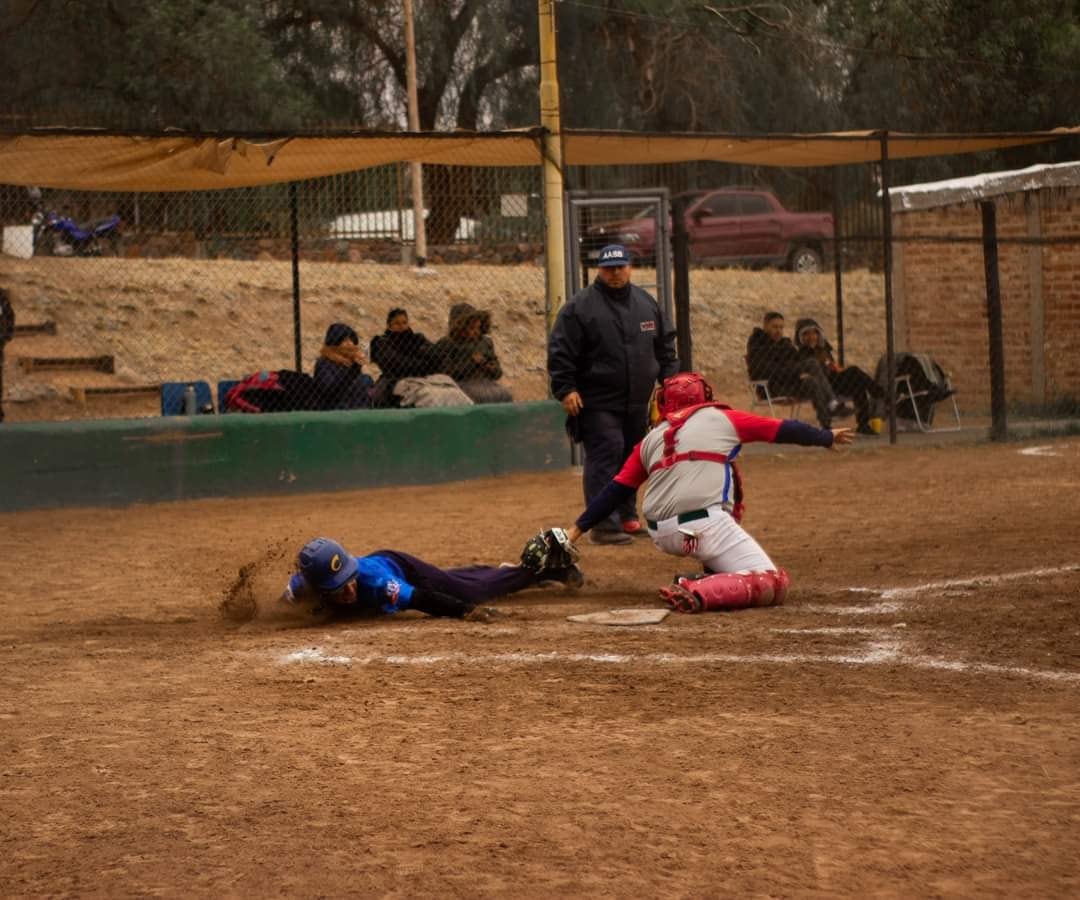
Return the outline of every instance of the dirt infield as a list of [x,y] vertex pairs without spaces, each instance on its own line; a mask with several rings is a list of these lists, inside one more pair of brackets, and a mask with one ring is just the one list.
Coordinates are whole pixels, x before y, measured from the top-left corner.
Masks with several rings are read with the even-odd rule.
[[[749,529],[793,575],[793,592],[784,608],[669,618],[659,625],[625,628],[569,624],[567,614],[653,604],[655,588],[680,566],[639,538],[631,548],[583,546],[588,582],[578,594],[540,589],[497,602],[509,617],[488,626],[406,616],[317,626],[271,608],[297,544],[315,532],[341,536],[355,549],[397,546],[442,564],[511,560],[532,529],[569,520],[581,501],[576,472],[318,496],[4,515],[0,589],[0,883],[6,896],[701,896],[1068,897],[1080,892],[1080,509],[1080,438],[1043,440],[1036,455],[1023,444],[928,449],[861,447],[845,455],[802,450],[748,456]],[[246,565],[260,614],[242,627],[221,621],[216,607]]]

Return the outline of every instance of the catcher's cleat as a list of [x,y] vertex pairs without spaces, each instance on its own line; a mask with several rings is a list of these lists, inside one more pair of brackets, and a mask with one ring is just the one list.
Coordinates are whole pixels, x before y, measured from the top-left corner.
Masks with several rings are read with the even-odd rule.
[[684,613],[696,613],[701,611],[702,604],[699,598],[680,583],[676,582],[668,586],[659,588],[659,599],[674,611]]

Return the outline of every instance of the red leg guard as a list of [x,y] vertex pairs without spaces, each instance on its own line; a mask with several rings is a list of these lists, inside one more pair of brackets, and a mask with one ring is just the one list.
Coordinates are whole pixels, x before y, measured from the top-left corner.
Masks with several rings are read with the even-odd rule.
[[757,607],[775,605],[780,605],[786,596],[790,582],[789,576],[784,569],[773,571],[758,572],[748,573],[745,577],[751,581],[752,605]]
[[744,574],[724,573],[709,575],[699,579],[679,579],[678,586],[692,593],[700,602],[700,611],[707,611],[776,605],[781,604],[786,596],[790,580],[785,570],[781,569],[776,571],[758,572]]
[[780,568],[773,573],[775,581],[775,591],[773,601],[773,605],[781,605],[784,601],[787,595],[790,585],[790,578],[786,570]]
[[753,605],[751,583],[747,576],[731,573],[718,573],[694,580],[680,580],[680,584],[695,595],[701,602],[701,611],[708,611],[745,608]]

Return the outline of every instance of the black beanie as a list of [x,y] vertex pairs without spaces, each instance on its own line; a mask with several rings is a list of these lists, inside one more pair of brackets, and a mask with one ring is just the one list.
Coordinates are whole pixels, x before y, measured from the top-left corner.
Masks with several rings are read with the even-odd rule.
[[338,346],[348,339],[353,342],[359,344],[359,338],[356,331],[343,323],[333,323],[328,327],[324,342],[328,346]]

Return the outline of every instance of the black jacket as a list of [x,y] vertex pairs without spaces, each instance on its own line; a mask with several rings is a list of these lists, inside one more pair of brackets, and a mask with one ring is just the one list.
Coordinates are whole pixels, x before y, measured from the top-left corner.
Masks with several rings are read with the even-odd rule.
[[549,339],[547,364],[553,395],[560,400],[573,390],[579,391],[587,408],[622,412],[647,408],[654,385],[677,373],[679,367],[675,349],[675,331],[652,296],[632,283],[615,294],[597,281],[576,294],[560,311]]
[[369,374],[364,373],[360,365],[346,366],[321,357],[316,362],[314,370],[314,381],[319,400],[318,408],[326,410],[368,408],[372,406],[371,391],[375,383]]
[[747,343],[747,360],[750,379],[775,379],[788,374],[799,359],[798,351],[791,340],[785,337],[775,343],[761,327],[754,329]]
[[438,371],[438,364],[432,355],[434,344],[421,333],[410,330],[395,332],[387,330],[384,334],[373,338],[370,343],[370,359],[379,366],[383,377],[392,379],[427,376]]

